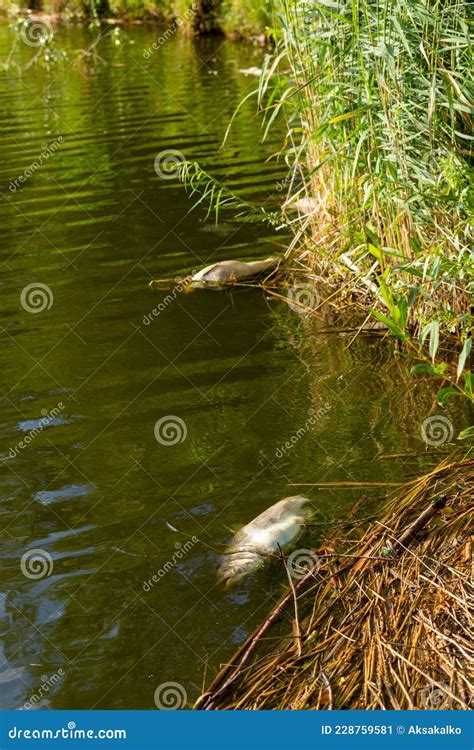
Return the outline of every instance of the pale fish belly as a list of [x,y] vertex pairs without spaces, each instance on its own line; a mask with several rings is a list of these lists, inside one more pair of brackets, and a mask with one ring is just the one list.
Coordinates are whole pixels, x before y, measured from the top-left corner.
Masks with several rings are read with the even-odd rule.
[[287,516],[263,529],[249,525],[246,536],[246,544],[255,548],[256,551],[262,555],[277,552],[280,548],[283,552],[296,541],[302,534],[304,527],[304,517],[299,515]]
[[226,585],[236,582],[259,568],[272,556],[277,556],[280,550],[284,552],[290,548],[303,533],[305,517],[297,514],[281,514],[278,520],[263,527],[260,518],[242,528],[235,536],[219,567],[219,579],[226,581]]

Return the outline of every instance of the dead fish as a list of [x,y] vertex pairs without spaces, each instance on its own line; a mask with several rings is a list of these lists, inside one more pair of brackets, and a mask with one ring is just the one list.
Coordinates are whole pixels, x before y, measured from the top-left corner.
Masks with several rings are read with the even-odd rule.
[[219,567],[218,577],[228,585],[243,578],[251,572],[262,566],[268,558],[277,556],[280,551],[287,552],[303,533],[306,521],[311,514],[311,509],[307,507],[311,501],[304,496],[298,495],[285,498],[270,507],[259,515],[235,534]]
[[197,286],[222,286],[237,283],[244,280],[249,280],[257,277],[276,268],[279,262],[277,258],[270,257],[263,260],[247,262],[234,260],[229,260],[215,263],[206,267],[192,276],[191,281],[192,285]]
[[255,66],[243,69],[239,69],[239,72],[247,76],[250,75],[256,76],[260,76],[262,72],[262,69]]
[[286,203],[284,207],[291,210],[295,210],[302,214],[307,215],[311,215],[317,210],[318,206],[318,202],[314,198],[308,197],[304,197],[292,202]]

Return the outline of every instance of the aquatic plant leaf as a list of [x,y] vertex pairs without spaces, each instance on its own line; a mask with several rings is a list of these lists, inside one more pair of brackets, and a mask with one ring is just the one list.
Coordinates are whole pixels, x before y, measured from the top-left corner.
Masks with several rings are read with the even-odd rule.
[[472,337],[468,337],[465,342],[462,350],[459,356],[458,364],[457,369],[457,379],[458,381],[464,369],[466,361],[471,352],[472,346]]
[[405,340],[406,336],[401,328],[397,324],[397,323],[382,313],[374,309],[371,310],[372,315],[380,321],[384,323],[391,332],[396,338],[401,340]]
[[474,426],[471,426],[467,428],[460,432],[457,439],[460,440],[469,439],[474,438]]
[[434,362],[436,354],[439,344],[439,321],[435,320],[431,320],[427,325],[425,325],[420,334],[420,341],[423,345],[429,336],[429,353],[432,360]]
[[351,118],[356,116],[361,113],[366,111],[367,107],[362,107],[364,108],[359,108],[336,116],[328,120],[328,124],[335,124]]
[[468,396],[472,398],[473,392],[473,378],[472,373],[468,371],[468,372],[465,373],[464,378],[464,384],[465,390]]
[[430,340],[429,349],[429,353],[433,362],[434,362],[436,354],[438,349],[439,343],[439,323],[436,319],[431,324]]
[[444,406],[450,397],[455,396],[459,396],[461,395],[460,391],[450,386],[442,389],[438,392],[437,397],[437,401],[439,405]]
[[437,375],[436,369],[432,365],[422,363],[414,365],[411,369],[411,372],[415,374],[424,374]]

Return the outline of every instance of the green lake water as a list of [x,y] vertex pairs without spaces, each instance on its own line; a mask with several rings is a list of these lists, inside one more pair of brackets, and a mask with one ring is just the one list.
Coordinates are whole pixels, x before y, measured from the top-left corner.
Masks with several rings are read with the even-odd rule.
[[[403,360],[394,361],[391,344],[378,338],[322,334],[284,302],[267,299],[260,291],[152,294],[148,280],[186,273],[216,259],[261,257],[284,250],[285,237],[259,224],[239,224],[232,213],[223,213],[218,227],[200,208],[195,211],[181,183],[156,175],[155,158],[169,149],[202,166],[250,201],[275,207],[281,199],[282,166],[267,158],[282,145],[278,135],[263,145],[254,99],[240,109],[224,149],[220,146],[237,103],[256,86],[256,79],[238,71],[262,64],[263,50],[218,39],[199,43],[176,36],[144,56],[159,32],[139,27],[105,34],[92,55],[81,55],[98,33],[68,28],[58,32],[54,50],[67,52],[68,60],[28,65],[36,51],[4,24],[0,28],[0,60],[11,62],[0,78],[0,214],[2,405],[1,440],[0,705],[4,708],[155,708],[154,692],[165,682],[176,682],[190,704],[214,670],[227,659],[280,597],[286,574],[278,564],[251,576],[233,589],[224,589],[216,579],[219,554],[232,532],[280,498],[303,491],[314,501],[319,526],[307,531],[300,546],[311,547],[358,503],[362,514],[373,513],[387,489],[323,486],[343,482],[400,482],[433,465],[447,445],[427,445],[420,433],[424,419],[439,412],[429,386],[414,380]],[[446,411],[455,434],[467,425],[464,413]],[[300,488],[296,482],[324,485]]]

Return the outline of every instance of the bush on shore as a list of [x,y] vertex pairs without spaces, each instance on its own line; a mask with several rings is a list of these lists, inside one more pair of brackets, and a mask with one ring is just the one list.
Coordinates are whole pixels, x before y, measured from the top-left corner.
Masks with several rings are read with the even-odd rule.
[[[449,0],[443,3],[419,0],[404,5],[390,0],[336,0],[330,3],[286,0],[279,20],[279,45],[263,71],[258,93],[270,128],[278,111],[285,113],[287,136],[283,154],[290,167],[287,183],[289,187],[284,209],[295,235],[296,259],[312,278],[330,279],[335,290],[352,288],[361,303],[389,328],[395,337],[422,356],[425,351],[425,372],[450,379],[451,390],[445,397],[461,391],[472,399],[473,391],[469,367],[474,289],[473,222],[474,214],[473,161],[474,67],[470,35],[471,3],[467,0]],[[440,353],[444,347],[458,350],[454,363],[449,367]]]
[[255,0],[17,0],[0,0],[0,11],[15,15],[24,11],[43,12],[49,14],[58,14],[66,17],[87,19],[104,17],[147,20],[156,20],[183,19],[182,27],[189,32],[202,33],[222,32],[237,36],[249,36],[264,32],[270,18],[270,0],[262,2]]

